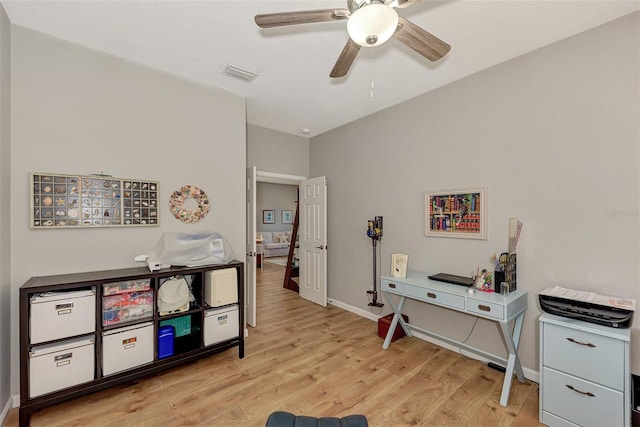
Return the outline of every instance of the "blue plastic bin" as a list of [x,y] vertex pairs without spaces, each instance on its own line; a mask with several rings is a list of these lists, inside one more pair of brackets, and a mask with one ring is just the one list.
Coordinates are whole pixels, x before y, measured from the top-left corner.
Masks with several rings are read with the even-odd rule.
[[174,326],[168,325],[166,326],[162,326],[158,328],[158,359],[162,359],[174,355],[174,346],[175,330]]

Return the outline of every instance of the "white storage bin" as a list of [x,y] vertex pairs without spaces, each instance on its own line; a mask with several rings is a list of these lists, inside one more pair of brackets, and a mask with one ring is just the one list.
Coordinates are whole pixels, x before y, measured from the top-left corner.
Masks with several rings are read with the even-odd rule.
[[239,336],[239,312],[237,304],[225,308],[214,310],[209,310],[205,312],[204,327],[204,345],[207,346],[223,341],[234,338]]
[[145,323],[117,329],[103,333],[102,341],[103,351],[103,374],[108,375],[139,366],[144,364],[153,362],[154,336],[154,328],[151,322]]
[[95,376],[94,371],[94,336],[84,338],[79,338],[53,344],[48,344],[32,348],[29,354],[29,397],[32,398],[76,385],[94,380]]
[[215,270],[205,272],[205,302],[212,307],[217,307],[237,303],[238,299],[237,272],[235,268],[229,268],[225,269]]
[[95,332],[96,304],[95,290],[56,292],[41,294],[30,299],[30,344],[36,344],[57,339]]

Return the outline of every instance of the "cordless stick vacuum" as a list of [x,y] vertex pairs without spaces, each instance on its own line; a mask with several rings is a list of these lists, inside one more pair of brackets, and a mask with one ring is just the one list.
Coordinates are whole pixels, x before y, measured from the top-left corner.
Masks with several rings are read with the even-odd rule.
[[383,307],[384,304],[377,301],[378,292],[377,291],[377,253],[376,251],[377,241],[380,240],[383,234],[383,216],[376,216],[374,220],[369,220],[368,222],[367,235],[372,239],[373,255],[373,289],[367,291],[368,294],[372,294],[372,301],[367,305],[378,307]]

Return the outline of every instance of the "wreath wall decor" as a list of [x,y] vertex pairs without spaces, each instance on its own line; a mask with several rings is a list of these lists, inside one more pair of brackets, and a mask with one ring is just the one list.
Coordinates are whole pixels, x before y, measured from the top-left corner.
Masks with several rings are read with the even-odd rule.
[[[208,197],[204,191],[197,187],[192,185],[186,185],[181,187],[179,191],[174,191],[170,197],[169,203],[171,212],[175,218],[185,223],[194,223],[203,219],[209,212],[210,206]],[[188,198],[192,198],[196,201],[198,206],[195,210],[188,210],[184,208],[184,203]]]

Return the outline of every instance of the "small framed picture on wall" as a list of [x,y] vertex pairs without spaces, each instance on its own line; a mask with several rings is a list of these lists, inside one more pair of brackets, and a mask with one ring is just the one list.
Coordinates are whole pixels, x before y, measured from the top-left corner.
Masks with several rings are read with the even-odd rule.
[[275,211],[273,210],[263,210],[263,223],[266,224],[274,224],[275,222]]
[[291,210],[282,210],[281,215],[281,220],[282,224],[292,224],[293,222],[293,211]]
[[476,239],[487,239],[487,187],[478,187],[467,189],[429,192],[425,193],[425,236]]

